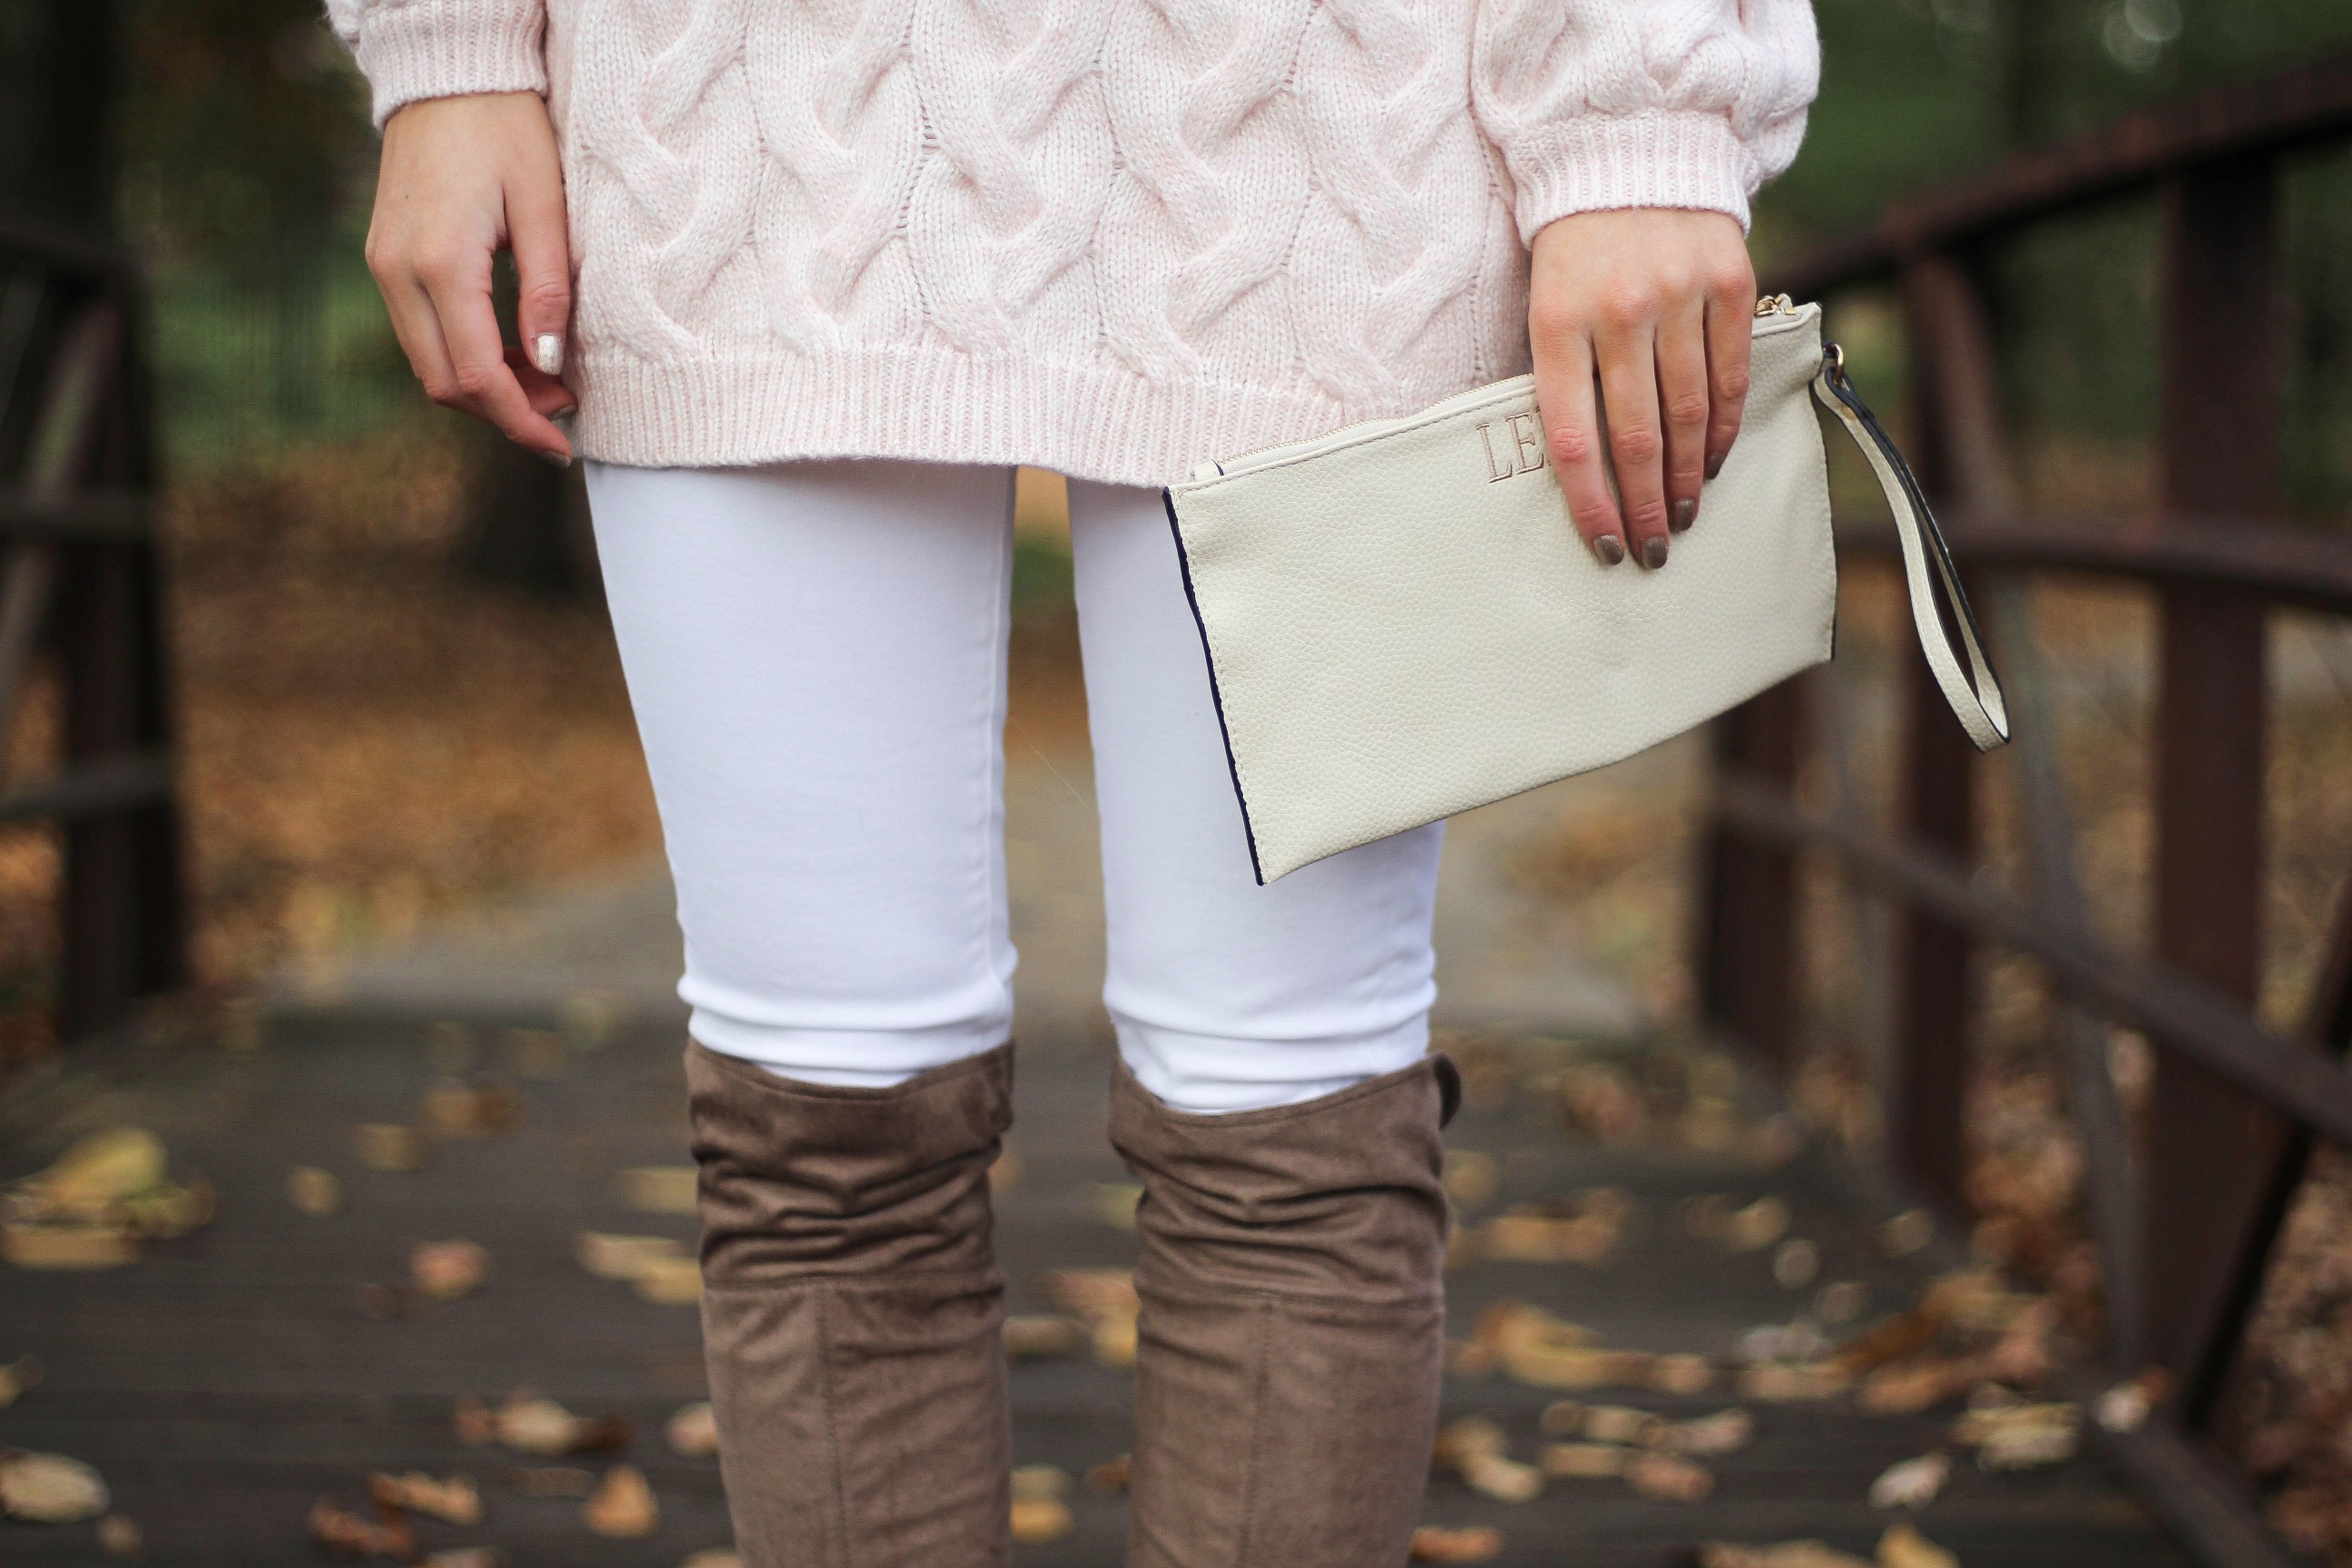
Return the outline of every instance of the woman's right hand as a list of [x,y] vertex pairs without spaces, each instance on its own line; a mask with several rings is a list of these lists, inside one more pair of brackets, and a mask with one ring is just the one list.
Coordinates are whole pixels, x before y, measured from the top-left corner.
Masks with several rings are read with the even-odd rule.
[[[423,100],[401,107],[385,124],[378,186],[366,247],[367,263],[384,298],[398,342],[433,401],[483,418],[525,448],[561,464],[572,460],[571,443],[549,416],[572,410],[576,401],[560,378],[571,309],[571,279],[562,182],[555,136],[543,100],[533,91]],[[502,247],[513,251],[519,284],[518,327],[523,347],[505,348],[490,294],[493,256]]]

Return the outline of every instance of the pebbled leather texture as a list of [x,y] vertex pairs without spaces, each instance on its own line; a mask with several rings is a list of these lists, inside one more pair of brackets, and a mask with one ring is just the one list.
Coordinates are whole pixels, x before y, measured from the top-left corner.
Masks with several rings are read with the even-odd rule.
[[1823,356],[1818,306],[1758,321],[1750,395],[1740,437],[1664,570],[1601,565],[1581,542],[1543,450],[1531,377],[1497,384],[1412,416],[1227,462],[1225,470],[1169,487],[1169,500],[1261,882],[1344,849],[1625,758],[1715,716],[1831,655],[1836,575],[1824,450],[1809,389]]

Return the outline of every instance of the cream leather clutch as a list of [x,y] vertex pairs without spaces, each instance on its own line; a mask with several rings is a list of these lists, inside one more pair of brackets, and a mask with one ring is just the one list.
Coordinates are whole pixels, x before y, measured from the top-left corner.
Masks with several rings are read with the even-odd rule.
[[[1899,531],[1915,626],[1939,687],[1978,748],[1990,751],[2009,735],[2003,700],[1943,541],[1906,466],[1845,380],[1841,353],[1822,342],[1819,306],[1760,305],[1742,434],[1663,571],[1601,564],[1580,541],[1546,455],[1531,376],[1475,389],[1406,417],[1353,425],[1325,437],[1203,466],[1166,493],[1260,882],[1341,850],[1625,758],[1718,714],[1832,655],[1837,579],[1823,446],[1808,391],[1841,419],[1880,477]],[[1955,653],[1934,596],[1940,580],[1966,658]]]

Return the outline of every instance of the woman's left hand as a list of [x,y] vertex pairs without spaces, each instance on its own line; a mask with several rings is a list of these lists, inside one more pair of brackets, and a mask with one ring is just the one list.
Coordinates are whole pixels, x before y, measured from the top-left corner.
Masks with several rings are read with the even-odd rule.
[[[1580,532],[1605,564],[1616,564],[1629,552],[1653,570],[1665,565],[1671,539],[1696,521],[1702,483],[1718,471],[1738,434],[1748,388],[1756,281],[1740,225],[1728,215],[1710,211],[1641,208],[1586,212],[1556,220],[1538,232],[1532,246],[1529,325],[1537,393],[1551,462]],[[1605,434],[1618,484],[1612,498],[1601,443]]]

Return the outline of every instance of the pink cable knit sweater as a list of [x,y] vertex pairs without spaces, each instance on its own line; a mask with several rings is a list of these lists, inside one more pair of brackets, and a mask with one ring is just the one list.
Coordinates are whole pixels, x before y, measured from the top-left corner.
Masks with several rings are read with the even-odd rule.
[[495,90],[544,91],[561,134],[578,291],[568,375],[580,398],[574,442],[586,457],[631,465],[718,466],[830,455],[1037,465],[1086,478],[1158,485],[1198,461],[1410,409],[1526,368],[1526,245],[1547,222],[1581,210],[1652,205],[1747,213],[1752,192],[1794,157],[1820,67],[1810,0],[328,0],[332,19],[373,84],[377,121],[411,100]]

